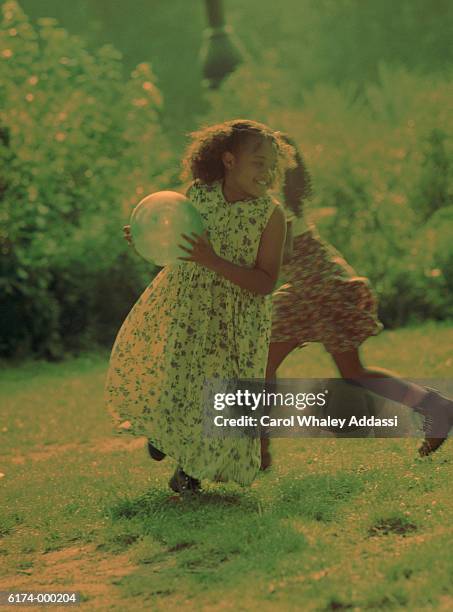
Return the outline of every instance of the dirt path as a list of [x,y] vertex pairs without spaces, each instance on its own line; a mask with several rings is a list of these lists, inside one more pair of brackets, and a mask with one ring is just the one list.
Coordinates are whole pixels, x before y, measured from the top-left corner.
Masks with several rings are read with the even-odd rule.
[[34,461],[45,461],[69,451],[79,451],[82,449],[87,452],[100,453],[109,453],[119,451],[134,451],[145,446],[145,438],[142,437],[138,438],[112,437],[110,438],[102,438],[93,440],[89,444],[73,443],[58,445],[41,445],[28,450],[26,454],[19,452],[13,455],[3,455],[2,458],[7,461],[17,465],[25,463],[28,458]]
[[[72,591],[81,593],[87,600],[82,602],[76,609],[96,610],[130,610],[130,601],[127,605],[121,598],[121,590],[113,583],[118,579],[136,570],[137,566],[130,562],[128,552],[114,555],[97,550],[95,544],[85,544],[33,556],[33,568],[20,570],[13,575],[0,577],[0,591],[10,590],[16,592],[56,592]],[[63,453],[70,451],[102,453],[121,451],[131,452],[144,447],[146,438],[113,437],[96,439],[87,444],[70,443],[59,445],[48,445],[36,446],[25,453],[17,452],[11,455],[3,455],[3,461],[21,465],[31,460],[37,462],[49,460]],[[38,606],[39,610],[68,609],[68,606]],[[19,610],[29,610],[30,606],[24,607],[20,606]]]
[[[13,576],[4,577],[0,579],[0,590],[10,590],[16,592],[25,592],[29,591],[38,592],[78,592],[87,600],[82,602],[76,609],[96,610],[121,610],[131,606],[121,605],[120,590],[113,582],[134,571],[137,567],[131,563],[127,553],[112,555],[97,550],[93,543],[81,546],[76,546],[35,556],[33,569],[22,571]],[[68,606],[38,606],[40,610],[68,609]],[[23,610],[31,608],[19,607]]]

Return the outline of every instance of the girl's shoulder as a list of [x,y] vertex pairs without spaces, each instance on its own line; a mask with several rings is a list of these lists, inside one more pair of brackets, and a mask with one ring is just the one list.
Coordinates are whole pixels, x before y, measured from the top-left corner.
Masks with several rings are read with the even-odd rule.
[[200,182],[199,180],[194,180],[189,186],[186,191],[186,197],[196,200],[205,197],[213,196],[216,192],[217,183],[208,184]]
[[285,215],[285,211],[283,206],[279,200],[274,196],[269,194],[266,198],[268,203],[268,207],[270,211],[271,215],[276,209],[280,210],[282,215]]
[[221,201],[220,193],[216,183],[209,184],[196,181],[194,181],[189,187],[186,192],[186,196],[194,207],[203,215],[207,215],[210,216],[215,215]]
[[257,211],[261,218],[263,223],[263,229],[275,211],[278,210],[280,214],[284,217],[285,215],[284,208],[278,199],[274,195],[268,194],[256,201],[261,204],[258,211]]

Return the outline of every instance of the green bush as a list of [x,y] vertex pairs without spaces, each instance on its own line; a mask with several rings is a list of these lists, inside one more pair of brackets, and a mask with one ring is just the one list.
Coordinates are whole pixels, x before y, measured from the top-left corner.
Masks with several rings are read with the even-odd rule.
[[0,199],[2,267],[1,272],[2,305],[0,354],[10,356],[32,352],[57,358],[65,349],[83,347],[92,340],[110,341],[114,330],[154,270],[128,255],[121,229],[133,205],[147,193],[166,181],[171,158],[168,146],[159,126],[161,99],[149,64],[139,64],[126,83],[121,74],[120,55],[107,45],[94,54],[87,52],[81,40],[68,34],[51,19],[42,19],[34,30],[16,2],[7,2],[2,5],[3,19],[0,30],[0,53],[2,57],[0,84],[3,104],[0,113],[1,154]]
[[[291,85],[299,94],[298,103],[305,90],[320,82],[341,84],[348,80],[360,83],[376,81],[379,61],[393,66],[402,64],[411,70],[421,70],[428,73],[451,65],[453,57],[450,28],[453,5],[450,0],[336,0],[286,0],[281,3],[270,0],[224,0],[225,15],[249,55],[260,65],[265,59],[262,52],[272,50],[275,67],[291,81]],[[171,130],[175,145],[181,146],[181,132],[194,128],[195,117],[206,110],[201,85],[201,68],[198,55],[207,21],[204,0],[135,0],[131,3],[108,0],[79,0],[75,3],[55,0],[21,0],[24,10],[33,19],[49,15],[56,17],[69,32],[83,35],[91,49],[97,49],[100,40],[110,42],[124,54],[124,65],[128,68],[147,58],[152,58],[161,89],[165,97],[165,125]]]
[[[163,119],[180,133],[179,115],[182,108],[188,124],[211,103],[211,111],[198,118],[205,123],[241,116],[256,118],[292,134],[299,143],[314,177],[315,196],[310,206],[322,235],[340,250],[360,274],[369,276],[380,297],[380,315],[388,327],[419,319],[451,317],[453,312],[452,198],[451,189],[452,157],[451,121],[448,114],[453,91],[451,74],[445,68],[451,55],[446,16],[450,5],[442,0],[437,13],[422,0],[401,3],[348,0],[291,2],[287,10],[256,11],[258,0],[248,3],[230,0],[228,15],[252,56],[216,93],[199,100],[199,66],[188,67],[182,82],[172,60],[182,43],[159,29],[160,20],[150,23],[154,47],[134,24],[137,17],[120,6],[115,9],[115,38],[127,49],[126,31],[135,36],[133,48],[137,57],[146,57],[150,47],[157,58],[168,58],[158,66],[171,101],[178,99],[178,112],[169,104],[164,115],[154,75],[148,64],[139,64],[127,80],[121,56],[109,45],[95,51],[93,30],[90,51],[82,40],[69,34],[50,19],[40,19],[33,27],[16,2],[4,1],[0,38],[0,296],[0,356],[35,354],[55,357],[93,342],[110,343],[123,317],[155,270],[130,255],[120,233],[133,205],[146,193],[175,182],[175,158],[161,129]],[[188,33],[191,57],[204,21],[201,4],[194,8],[184,5],[184,11],[195,11]],[[161,5],[170,21],[178,22],[183,4]],[[81,22],[97,14],[95,3],[85,2]],[[74,12],[58,3],[59,10],[71,20]],[[258,27],[250,30],[248,15],[255,15]],[[410,68],[395,66],[396,58]]]

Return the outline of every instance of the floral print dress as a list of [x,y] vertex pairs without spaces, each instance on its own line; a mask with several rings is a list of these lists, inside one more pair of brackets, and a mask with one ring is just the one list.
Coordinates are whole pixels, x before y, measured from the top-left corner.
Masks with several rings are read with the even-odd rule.
[[308,343],[315,342],[322,343],[329,353],[334,354],[355,350],[370,336],[379,334],[383,327],[377,316],[377,300],[367,278],[358,275],[333,246],[323,241],[314,227],[306,223],[303,214],[299,220],[287,211],[287,220],[299,225],[302,230],[294,233],[293,252],[290,260],[282,266],[282,276],[286,282],[273,295],[273,324],[271,338],[272,342],[295,341],[299,349]]
[[[162,269],[135,304],[119,331],[112,351],[106,384],[106,399],[109,411],[119,425],[126,421],[129,434],[146,436],[154,446],[177,461],[185,472],[194,478],[226,481],[231,480],[247,486],[253,481],[260,467],[259,439],[249,437],[216,437],[205,434],[205,407],[203,402],[207,381],[217,379],[264,378],[270,337],[272,308],[271,297],[255,294],[236,285],[210,270],[194,262],[179,261]],[[263,230],[278,203],[269,196],[229,204],[224,198],[221,182],[208,185],[195,182],[187,194],[201,215],[205,229],[216,253],[223,258],[245,267],[254,267]]]

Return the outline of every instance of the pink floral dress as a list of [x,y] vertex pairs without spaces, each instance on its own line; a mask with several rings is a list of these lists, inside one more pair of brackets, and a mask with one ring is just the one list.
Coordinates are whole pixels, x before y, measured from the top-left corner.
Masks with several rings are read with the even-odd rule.
[[304,231],[295,237],[292,257],[282,268],[282,276],[286,281],[273,295],[273,322],[271,342],[295,340],[299,347],[311,342],[321,342],[331,354],[346,352],[355,349],[367,338],[380,332],[383,327],[377,316],[377,300],[367,278],[359,276],[336,249],[322,240],[314,227],[305,226]]

